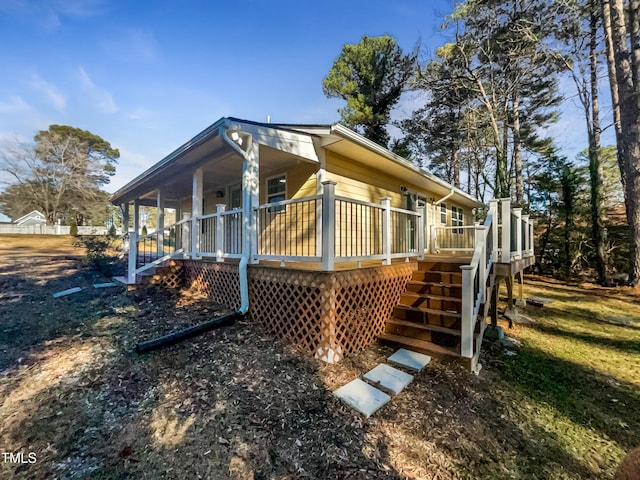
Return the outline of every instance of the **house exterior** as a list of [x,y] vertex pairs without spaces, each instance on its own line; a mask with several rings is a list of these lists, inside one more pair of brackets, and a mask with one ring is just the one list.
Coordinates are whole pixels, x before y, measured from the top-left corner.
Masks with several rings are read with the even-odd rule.
[[[333,362],[368,345],[383,334],[407,286],[430,255],[463,254],[463,264],[475,259],[470,297],[474,295],[473,328],[456,347],[466,359],[477,355],[474,338],[479,308],[487,304],[487,263],[500,254],[509,259],[515,245],[516,257],[532,258],[532,224],[517,209],[511,210],[508,201],[492,203],[486,225],[474,224],[474,210],[485,206],[471,196],[343,126],[274,124],[223,117],[213,124],[113,194],[111,201],[122,208],[126,226],[133,214],[133,229],[130,233],[128,284],[136,283],[144,272],[172,261],[180,266],[182,281],[207,291],[214,299],[250,315],[275,335],[303,346],[325,361]],[[157,231],[144,237],[140,236],[139,205],[158,207]],[[164,217],[166,208],[176,209],[177,223],[165,226]],[[428,313],[436,307],[415,307],[425,325],[429,325]],[[454,265],[450,280],[463,280],[459,265]],[[502,237],[498,238],[498,212],[503,217]],[[431,334],[417,335],[426,345]],[[514,231],[508,226],[515,211]],[[500,241],[511,248],[499,250]]]
[[46,218],[44,214],[37,210],[35,210],[11,222],[15,225],[20,226],[25,226],[46,225]]

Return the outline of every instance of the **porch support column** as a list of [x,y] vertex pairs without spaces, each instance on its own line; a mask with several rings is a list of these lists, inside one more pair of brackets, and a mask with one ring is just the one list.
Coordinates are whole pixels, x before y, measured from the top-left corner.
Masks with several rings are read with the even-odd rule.
[[157,243],[157,251],[158,257],[164,256],[164,231],[163,233],[164,225],[164,197],[160,189],[158,189],[157,194],[157,223],[156,227],[157,231],[156,239]]
[[250,263],[254,264],[259,262],[256,258],[257,252],[258,235],[256,217],[254,209],[259,203],[258,195],[259,189],[259,143],[256,141],[252,141],[243,161],[242,178],[242,188],[243,230],[244,236],[242,244],[242,251],[243,255],[247,255]]
[[137,233],[135,234],[140,234],[140,204],[139,199],[136,198],[134,201],[134,221],[133,230]]
[[129,202],[120,205],[120,206],[122,214],[122,234],[123,236],[127,234],[129,230]]
[[199,250],[199,234],[197,217],[202,215],[203,199],[203,172],[202,168],[199,168],[194,171],[192,185],[192,207],[191,244],[191,258],[196,258]]

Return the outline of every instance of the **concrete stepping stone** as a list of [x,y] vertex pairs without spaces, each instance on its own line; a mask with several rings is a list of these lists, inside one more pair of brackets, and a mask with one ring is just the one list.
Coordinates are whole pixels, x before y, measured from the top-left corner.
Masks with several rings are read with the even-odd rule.
[[526,299],[527,303],[537,307],[543,307],[546,305],[553,303],[553,300],[545,297],[533,296],[531,296]]
[[335,396],[368,418],[380,408],[390,401],[391,397],[378,389],[359,379],[356,379],[332,392]]
[[69,289],[55,293],[53,294],[53,298],[57,298],[69,295],[75,293],[79,292],[83,289],[79,287],[74,287]]
[[97,289],[104,288],[115,287],[120,285],[120,284],[113,282],[109,282],[107,283],[103,283],[93,284],[93,287]]
[[417,372],[422,371],[431,360],[431,356],[404,349],[400,349],[387,359],[390,363]]
[[400,370],[385,364],[380,364],[368,372],[363,376],[366,380],[384,390],[392,393],[396,395],[402,391],[413,379],[413,376]]

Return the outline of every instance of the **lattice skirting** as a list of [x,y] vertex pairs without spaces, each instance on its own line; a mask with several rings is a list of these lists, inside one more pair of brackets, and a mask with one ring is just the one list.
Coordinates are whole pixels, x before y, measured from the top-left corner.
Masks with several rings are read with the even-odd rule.
[[195,260],[182,260],[183,270],[184,285],[189,288],[205,293],[215,302],[226,306],[232,309],[237,309],[241,306],[240,299],[240,286],[238,270],[238,266],[233,264],[217,263]]
[[[384,332],[385,325],[416,267],[415,262],[345,271],[329,272],[304,271],[253,265],[248,266],[250,313],[252,318],[274,336],[300,347],[326,362],[334,363],[369,346]],[[184,260],[183,265],[185,285],[207,293],[213,300],[233,308],[240,306],[238,265]]]
[[303,348],[328,363],[334,363],[346,356],[362,350],[375,341],[384,331],[385,325],[416,267],[415,263],[334,272],[313,272],[272,268],[251,265],[249,271],[249,291],[251,316],[274,335]]

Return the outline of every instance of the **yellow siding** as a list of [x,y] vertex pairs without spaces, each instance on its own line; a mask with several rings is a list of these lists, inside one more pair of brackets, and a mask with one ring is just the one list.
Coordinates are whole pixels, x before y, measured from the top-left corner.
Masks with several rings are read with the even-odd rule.
[[281,169],[271,172],[267,175],[261,173],[260,180],[259,203],[262,204],[267,203],[267,199],[266,195],[267,189],[267,179],[276,176],[286,173],[287,177],[287,199],[298,198],[315,195],[316,193],[316,171],[317,165],[308,163],[302,163],[292,167]]

